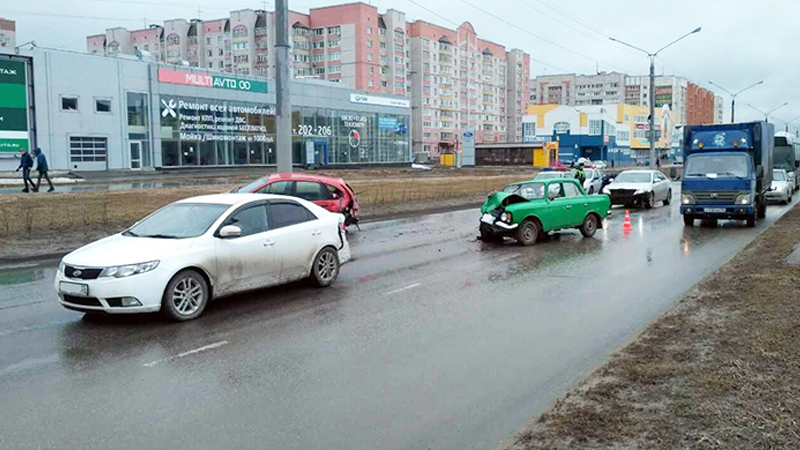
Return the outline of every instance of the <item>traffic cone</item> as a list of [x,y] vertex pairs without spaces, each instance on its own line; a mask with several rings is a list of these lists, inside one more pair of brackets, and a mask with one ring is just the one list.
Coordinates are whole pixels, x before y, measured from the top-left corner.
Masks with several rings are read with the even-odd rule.
[[628,232],[632,231],[633,229],[631,222],[630,215],[630,211],[626,209],[624,220],[623,231]]

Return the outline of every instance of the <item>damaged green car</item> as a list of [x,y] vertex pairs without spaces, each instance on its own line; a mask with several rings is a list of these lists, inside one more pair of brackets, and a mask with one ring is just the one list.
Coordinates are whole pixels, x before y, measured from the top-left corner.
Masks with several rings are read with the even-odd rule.
[[587,195],[578,181],[573,179],[554,179],[541,181],[527,181],[506,186],[502,191],[489,194],[481,209],[482,215],[479,227],[481,238],[484,242],[500,242],[505,237],[511,237],[526,246],[534,244],[538,239],[554,231],[576,228],[586,237],[592,237],[598,228],[602,228],[603,220],[610,215],[610,198],[606,195]]

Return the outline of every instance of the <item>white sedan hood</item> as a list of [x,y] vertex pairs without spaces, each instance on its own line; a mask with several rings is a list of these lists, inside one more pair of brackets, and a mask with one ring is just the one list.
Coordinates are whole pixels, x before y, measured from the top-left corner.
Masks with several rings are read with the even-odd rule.
[[625,190],[631,190],[650,189],[651,185],[650,183],[615,183],[613,182],[607,186],[607,189],[612,190],[622,189]]
[[68,254],[62,261],[67,264],[85,267],[107,267],[141,263],[164,259],[166,257],[184,252],[192,246],[194,239],[160,239],[129,237],[116,234],[82,247]]

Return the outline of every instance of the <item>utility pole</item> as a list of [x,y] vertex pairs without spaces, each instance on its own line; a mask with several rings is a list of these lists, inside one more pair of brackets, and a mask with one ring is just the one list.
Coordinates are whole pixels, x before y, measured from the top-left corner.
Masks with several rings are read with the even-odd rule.
[[655,93],[655,58],[660,52],[691,35],[701,31],[701,27],[699,27],[684,35],[663,47],[655,52],[651,52],[611,37],[609,39],[616,42],[646,54],[650,60],[650,94],[649,103],[650,107],[649,130],[650,155],[649,156],[651,167],[655,167],[656,162],[655,143]]
[[278,172],[285,173],[292,172],[292,148],[291,119],[292,111],[290,95],[289,34],[288,0],[276,0],[276,56],[277,71],[276,76],[276,108],[277,118],[276,122],[277,128],[276,133],[277,167]]
[[731,123],[735,123],[735,105],[736,97],[740,94],[754,87],[764,83],[764,81],[762,80],[747,87],[735,93],[732,92],[712,81],[708,83],[721,89],[730,95],[732,99],[731,102]]

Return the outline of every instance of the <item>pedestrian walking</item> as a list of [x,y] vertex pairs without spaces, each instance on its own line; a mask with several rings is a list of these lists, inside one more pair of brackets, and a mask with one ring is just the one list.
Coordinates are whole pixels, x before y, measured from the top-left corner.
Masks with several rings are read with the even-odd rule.
[[22,171],[24,186],[22,192],[29,193],[29,184],[31,189],[35,190],[35,185],[30,177],[30,173],[32,169],[33,165],[33,159],[27,150],[25,149],[20,151],[20,165],[16,170],[18,173],[21,169]]
[[48,174],[48,166],[46,158],[41,149],[37,147],[34,151],[34,155],[36,159],[38,175],[37,183],[34,192],[38,192],[41,186],[41,182],[43,177],[46,179],[50,187],[48,192],[52,192],[55,190],[51,180]]

